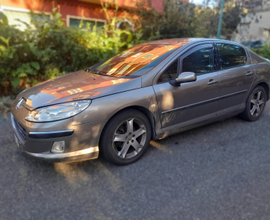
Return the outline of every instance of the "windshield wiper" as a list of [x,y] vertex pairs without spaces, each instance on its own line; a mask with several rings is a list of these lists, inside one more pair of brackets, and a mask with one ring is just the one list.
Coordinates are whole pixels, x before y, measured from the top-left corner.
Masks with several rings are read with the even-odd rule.
[[100,75],[102,75],[107,76],[106,72],[105,72],[97,71],[99,72],[95,72],[95,74]]
[[107,74],[100,71],[95,72],[91,72],[91,68],[87,68],[86,70],[85,68],[85,72],[89,72],[99,75],[105,75]]
[[95,72],[94,74],[106,76],[111,77],[116,77],[112,75],[107,75],[107,72],[97,71],[99,72]]
[[93,73],[99,75],[107,76],[111,77],[115,77],[114,76],[110,75],[107,75],[107,72],[98,71],[96,72],[91,72],[91,68],[87,68],[86,70],[85,68],[85,72]]
[[86,67],[85,72],[90,72],[91,71],[91,67],[87,68]]

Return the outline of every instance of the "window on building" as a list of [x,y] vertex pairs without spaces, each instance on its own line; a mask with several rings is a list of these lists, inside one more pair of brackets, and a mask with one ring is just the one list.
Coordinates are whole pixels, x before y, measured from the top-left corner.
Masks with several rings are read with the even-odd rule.
[[223,69],[239,66],[245,64],[247,60],[247,57],[244,49],[241,47],[235,45],[225,44],[217,44],[217,46],[219,54],[220,68]]
[[50,15],[36,14],[34,14],[33,18],[31,17],[31,13],[29,12],[24,12],[12,10],[3,10],[3,13],[7,16],[9,24],[10,25],[16,25],[17,28],[21,30],[25,30],[27,27],[24,23],[20,22],[22,21],[30,25],[34,28],[34,26],[35,25],[31,24],[31,20],[39,21],[50,20]]
[[95,25],[97,29],[101,28],[105,26],[105,21],[90,20],[86,19],[74,18],[70,18],[69,21],[69,26],[74,27],[79,27],[83,29],[88,29],[86,28],[93,29]]
[[265,38],[269,38],[270,34],[270,29],[264,29],[263,31],[263,35]]
[[205,48],[207,49],[202,49],[195,52],[191,54],[183,59],[182,68],[182,72],[193,72],[197,75],[205,74],[214,70],[213,59],[213,49],[211,48]]

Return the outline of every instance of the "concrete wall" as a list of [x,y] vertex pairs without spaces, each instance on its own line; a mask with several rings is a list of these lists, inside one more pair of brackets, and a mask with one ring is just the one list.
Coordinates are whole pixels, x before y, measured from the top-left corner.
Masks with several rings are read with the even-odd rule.
[[240,42],[240,41],[245,40],[252,40],[261,39],[265,41],[269,41],[270,35],[270,9],[266,9],[262,11],[257,11],[254,13],[249,13],[246,17],[241,19],[241,21],[237,28],[237,33],[234,33],[233,40]]

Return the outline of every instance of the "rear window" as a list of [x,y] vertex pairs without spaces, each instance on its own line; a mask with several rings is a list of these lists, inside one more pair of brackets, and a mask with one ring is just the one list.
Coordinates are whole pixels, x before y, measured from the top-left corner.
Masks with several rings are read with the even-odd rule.
[[233,67],[240,66],[245,64],[247,60],[247,58],[245,50],[243,48],[236,45],[226,44],[217,44],[218,51],[219,55],[219,60],[221,69],[231,68]]
[[127,50],[101,63],[94,66],[90,70],[90,72],[105,75],[117,77],[137,77],[143,75],[149,71],[163,60],[179,47],[179,45],[161,45],[141,44]]

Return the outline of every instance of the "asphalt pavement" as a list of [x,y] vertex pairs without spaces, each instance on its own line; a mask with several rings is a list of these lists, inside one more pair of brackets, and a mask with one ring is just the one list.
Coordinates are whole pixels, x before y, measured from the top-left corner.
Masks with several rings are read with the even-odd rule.
[[157,141],[152,141],[149,149],[140,161],[127,166],[114,166],[101,159],[77,163],[49,163],[32,158],[26,155],[16,147],[10,122],[9,115],[0,115],[0,220],[31,219],[35,220],[50,219],[54,220],[69,219],[83,219],[142,220],[146,219],[157,220],[255,220],[270,220],[270,101],[265,110],[259,121],[253,122],[247,122],[236,117],[195,129]]

